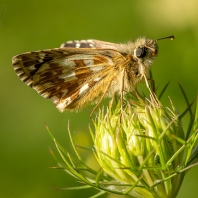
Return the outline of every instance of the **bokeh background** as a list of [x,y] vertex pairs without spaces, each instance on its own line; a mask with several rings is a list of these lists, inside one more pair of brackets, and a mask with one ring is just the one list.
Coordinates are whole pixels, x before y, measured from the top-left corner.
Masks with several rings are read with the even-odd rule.
[[[159,42],[160,54],[152,66],[152,70],[156,85],[162,87],[171,79],[171,83],[162,100],[163,104],[168,105],[168,97],[169,95],[181,113],[185,108],[185,103],[177,84],[177,80],[181,83],[191,101],[196,97],[198,86],[198,65],[197,61],[198,45],[198,0],[183,1],[177,0],[152,0],[148,1],[142,0],[96,0],[92,1],[88,0],[54,0],[22,0],[18,1],[12,0],[1,0],[0,5],[1,10],[0,15],[0,115],[0,198],[27,198],[40,197],[44,198],[79,197],[88,197],[98,192],[94,190],[72,191],[57,191],[53,188],[61,188],[79,185],[73,178],[61,170],[50,169],[49,167],[57,165],[50,153],[49,148],[56,150],[53,142],[46,130],[45,125],[46,123],[54,135],[61,144],[69,150],[72,150],[68,139],[67,124],[69,119],[73,136],[76,144],[87,147],[91,147],[92,143],[89,135],[88,126],[90,122],[89,115],[93,107],[87,107],[78,113],[74,112],[59,113],[51,102],[41,97],[33,90],[20,81],[13,69],[11,62],[13,56],[24,52],[58,47],[62,43],[68,40],[95,39],[119,43],[134,39],[139,36],[146,36],[154,39],[166,36],[175,35],[175,41],[165,40]],[[198,178],[198,168],[194,167],[187,175],[177,198],[193,198],[197,196]],[[87,163],[92,164],[92,154],[88,152],[83,155]],[[105,197],[122,197],[114,195],[106,195]],[[187,117],[184,122],[185,129],[188,121]],[[6,10],[1,9],[6,4]]]

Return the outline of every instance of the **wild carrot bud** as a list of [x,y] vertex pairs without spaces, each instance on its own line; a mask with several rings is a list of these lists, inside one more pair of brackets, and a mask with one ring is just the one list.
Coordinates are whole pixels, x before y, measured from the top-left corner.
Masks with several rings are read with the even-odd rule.
[[122,111],[119,104],[115,109],[109,107],[106,113],[101,110],[95,123],[95,136],[94,143],[96,150],[97,158],[102,170],[112,177],[118,185],[113,187],[115,191],[120,191],[122,188],[122,193],[130,195],[134,197],[141,198],[145,197],[147,198],[154,197],[158,198],[175,197],[182,181],[181,174],[176,174],[175,178],[171,176],[182,168],[183,156],[183,150],[180,151],[184,141],[184,133],[180,121],[176,112],[162,106],[158,100],[152,96],[150,100],[146,99],[144,100],[139,97],[128,100],[128,101]]

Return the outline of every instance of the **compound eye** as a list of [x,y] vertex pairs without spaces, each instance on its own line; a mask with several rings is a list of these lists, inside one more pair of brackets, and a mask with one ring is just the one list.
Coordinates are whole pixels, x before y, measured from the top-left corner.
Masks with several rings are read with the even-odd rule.
[[144,58],[146,56],[147,50],[144,46],[143,48],[138,48],[135,53],[136,53],[136,57],[140,58]]

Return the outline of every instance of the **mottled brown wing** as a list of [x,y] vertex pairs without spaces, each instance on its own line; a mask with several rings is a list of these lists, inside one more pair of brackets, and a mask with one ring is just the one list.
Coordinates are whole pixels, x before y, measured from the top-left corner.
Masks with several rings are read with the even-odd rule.
[[102,93],[108,84],[109,80],[113,78],[114,75],[120,75],[115,72],[117,62],[124,61],[125,58],[117,51],[113,50],[84,49],[66,48],[58,48],[54,49],[25,53],[14,57],[12,61],[15,70],[20,79],[35,90],[44,97],[52,100],[56,106],[61,111],[68,109],[72,110],[80,108],[98,98]]

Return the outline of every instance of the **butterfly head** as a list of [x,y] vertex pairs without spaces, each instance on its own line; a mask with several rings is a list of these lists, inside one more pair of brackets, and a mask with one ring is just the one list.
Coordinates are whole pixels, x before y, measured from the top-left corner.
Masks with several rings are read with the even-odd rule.
[[152,60],[157,57],[158,51],[158,47],[157,42],[158,41],[149,39],[143,38],[138,38],[134,44],[135,44],[134,52],[133,53],[135,54],[133,54],[136,58],[142,62],[143,62],[148,59]]
[[164,39],[170,38],[172,41],[174,38],[174,36],[170,36],[166,37],[154,40],[145,38],[146,37],[140,38],[138,38],[134,44],[135,44],[134,52],[133,52],[135,57],[141,62],[145,62],[150,63],[157,57],[158,53],[158,48],[157,41]]

